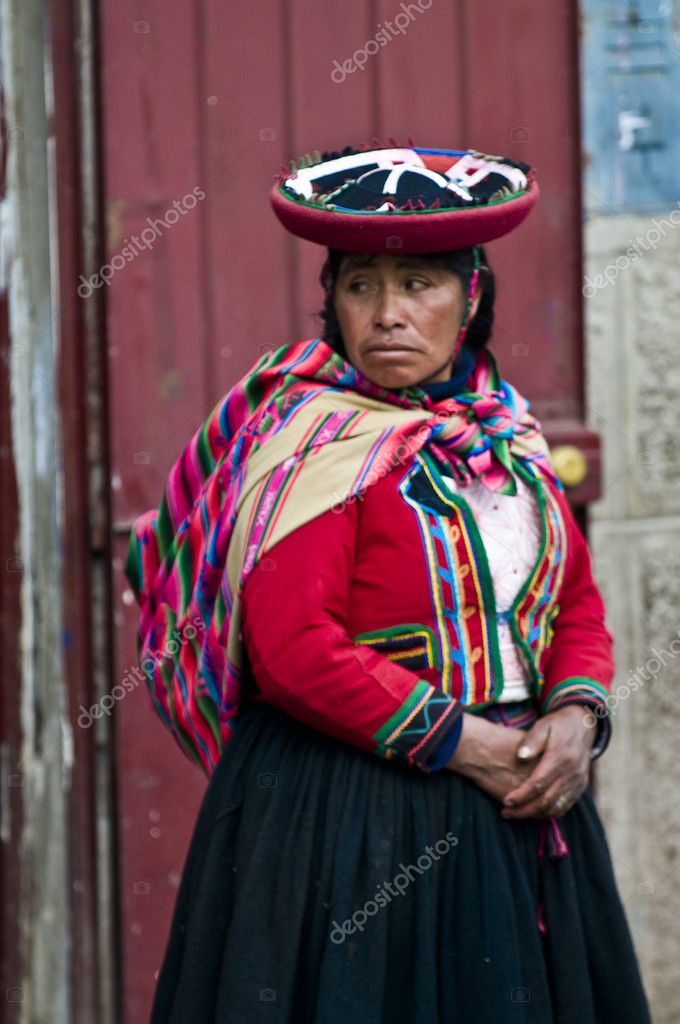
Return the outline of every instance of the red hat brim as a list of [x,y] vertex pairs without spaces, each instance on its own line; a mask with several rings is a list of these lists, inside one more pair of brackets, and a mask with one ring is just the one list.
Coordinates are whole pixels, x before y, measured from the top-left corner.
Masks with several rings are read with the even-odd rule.
[[538,184],[533,173],[528,176],[526,190],[483,206],[440,210],[395,210],[385,213],[339,211],[291,198],[282,190],[279,182],[275,183],[270,194],[272,206],[281,223],[295,235],[330,248],[367,253],[393,253],[416,254],[466,248],[485,243],[509,233],[526,218],[540,196]]

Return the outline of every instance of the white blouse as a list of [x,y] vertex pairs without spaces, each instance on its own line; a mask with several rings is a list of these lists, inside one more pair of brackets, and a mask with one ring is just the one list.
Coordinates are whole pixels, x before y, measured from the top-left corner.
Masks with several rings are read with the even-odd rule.
[[444,475],[444,480],[452,492],[464,498],[470,506],[483,541],[492,578],[498,614],[498,637],[504,676],[504,686],[498,702],[524,699],[530,695],[529,682],[530,676],[521,651],[514,640],[509,625],[503,618],[530,574],[537,560],[542,538],[542,524],[540,512],[533,488],[517,476],[517,495],[505,495],[491,492],[478,480],[473,480],[467,487],[459,487],[452,478]]

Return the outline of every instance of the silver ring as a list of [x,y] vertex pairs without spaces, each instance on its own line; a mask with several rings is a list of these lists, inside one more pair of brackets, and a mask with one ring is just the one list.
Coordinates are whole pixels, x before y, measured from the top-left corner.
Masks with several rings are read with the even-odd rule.
[[563,794],[561,794],[554,800],[553,805],[554,809],[559,812],[566,810],[569,805],[568,798]]

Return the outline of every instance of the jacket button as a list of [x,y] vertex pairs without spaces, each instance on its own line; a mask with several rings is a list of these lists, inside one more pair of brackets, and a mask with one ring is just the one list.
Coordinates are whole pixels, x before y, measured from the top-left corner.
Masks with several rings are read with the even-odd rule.
[[471,660],[474,665],[480,658],[482,656],[483,650],[481,646],[476,646],[471,653]]
[[468,605],[463,608],[462,613],[463,618],[467,620],[469,618],[477,612],[476,606]]

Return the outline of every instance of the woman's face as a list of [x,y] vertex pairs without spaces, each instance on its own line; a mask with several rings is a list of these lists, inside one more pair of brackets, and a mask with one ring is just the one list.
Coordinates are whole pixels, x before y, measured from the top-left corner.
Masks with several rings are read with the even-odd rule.
[[[377,384],[393,389],[450,379],[454,346],[463,316],[466,296],[460,278],[452,272],[433,266],[418,256],[384,255],[346,256],[340,265],[334,295],[336,313],[348,359],[362,373]],[[482,288],[478,288],[470,310],[469,320],[476,314]]]

